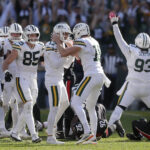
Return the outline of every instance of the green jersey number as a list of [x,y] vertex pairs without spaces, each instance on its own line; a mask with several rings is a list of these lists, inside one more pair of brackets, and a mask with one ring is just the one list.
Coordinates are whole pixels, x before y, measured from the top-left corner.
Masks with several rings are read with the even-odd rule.
[[[141,71],[150,72],[150,59],[148,59],[145,61],[142,59],[137,59],[135,62],[135,66],[134,70],[138,72],[143,72]],[[145,66],[145,67],[144,68],[144,66]],[[147,69],[144,69],[145,68]]]
[[39,51],[35,52],[31,53],[33,52],[26,51],[25,53],[24,51],[24,56],[23,63],[24,65],[29,66],[31,65],[36,66],[38,64],[39,56],[38,54],[41,53]]
[[93,47],[95,51],[95,56],[93,60],[96,61],[100,61],[101,51],[99,45],[93,45]]

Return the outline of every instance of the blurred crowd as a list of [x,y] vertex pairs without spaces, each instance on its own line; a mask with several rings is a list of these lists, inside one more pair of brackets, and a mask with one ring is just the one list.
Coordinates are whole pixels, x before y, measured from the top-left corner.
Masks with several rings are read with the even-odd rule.
[[125,37],[128,41],[132,40],[135,35],[140,32],[145,32],[150,33],[150,27],[149,29],[150,21],[150,0],[0,0],[0,26],[8,25],[13,22],[17,22],[21,24],[23,28],[29,24],[33,24],[39,27],[41,34],[41,41],[48,41],[50,37],[50,34],[54,25],[59,22],[67,22],[72,27],[77,23],[82,22],[86,22],[90,27],[92,34],[100,43],[105,44],[109,43],[111,38],[112,33],[111,26],[108,19],[108,14],[110,10],[114,10],[119,15],[120,19],[120,25],[122,30],[127,32],[123,32]]

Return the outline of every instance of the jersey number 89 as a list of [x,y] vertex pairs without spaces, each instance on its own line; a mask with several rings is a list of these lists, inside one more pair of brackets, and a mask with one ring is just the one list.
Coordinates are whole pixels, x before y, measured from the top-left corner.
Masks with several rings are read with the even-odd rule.
[[25,53],[24,51],[24,55],[23,64],[28,66],[31,65],[36,66],[38,64],[39,56],[38,54],[41,53],[39,51],[33,52],[26,51]]

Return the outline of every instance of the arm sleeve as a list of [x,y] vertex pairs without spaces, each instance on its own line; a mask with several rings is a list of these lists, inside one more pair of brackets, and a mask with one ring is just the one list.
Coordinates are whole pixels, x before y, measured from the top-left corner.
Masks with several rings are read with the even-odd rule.
[[115,37],[116,40],[122,52],[125,56],[126,57],[128,57],[130,54],[130,50],[129,46],[123,38],[121,34],[120,30],[117,24],[113,25],[113,30]]
[[81,48],[85,48],[86,47],[86,43],[81,39],[78,39],[73,42],[73,46],[76,46]]

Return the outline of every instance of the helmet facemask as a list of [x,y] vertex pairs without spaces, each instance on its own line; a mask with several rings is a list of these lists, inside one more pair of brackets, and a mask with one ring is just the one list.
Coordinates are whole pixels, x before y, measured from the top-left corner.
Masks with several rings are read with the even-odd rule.
[[83,23],[78,23],[78,25],[77,23],[73,29],[73,32],[75,40],[81,38],[83,36],[90,36],[90,32],[89,27],[87,24]]
[[29,25],[25,28],[24,33],[24,37],[25,41],[30,42],[28,43],[34,44],[39,41],[40,35],[40,33],[37,27],[33,25]]
[[55,33],[59,35],[60,36],[60,40],[65,43],[66,42],[69,40],[70,40],[70,36],[72,33],[70,27],[65,23],[59,23],[61,24],[57,24],[54,28],[53,33]]
[[15,41],[16,41],[16,42],[21,40],[22,39],[22,35],[23,33],[22,28],[19,24],[15,23],[14,23],[10,25],[9,31],[9,35],[8,36],[10,40]]

